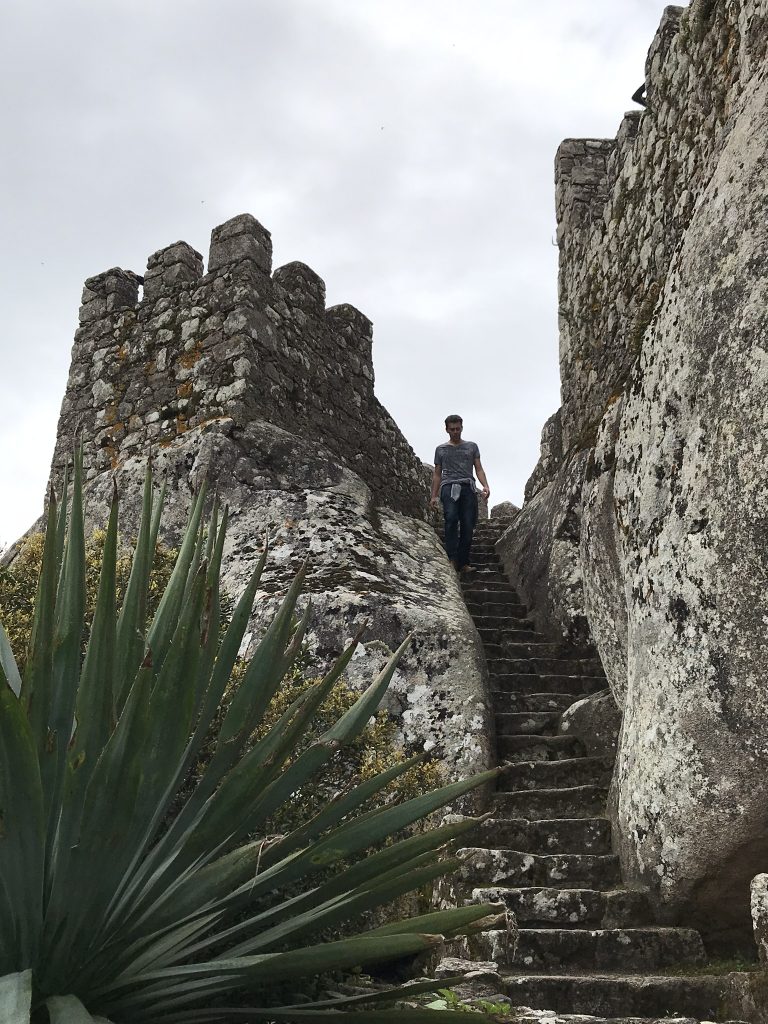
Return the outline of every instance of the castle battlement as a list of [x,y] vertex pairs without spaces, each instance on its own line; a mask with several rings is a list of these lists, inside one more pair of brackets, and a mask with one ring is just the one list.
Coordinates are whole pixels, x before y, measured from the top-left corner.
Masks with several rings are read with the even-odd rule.
[[421,514],[426,501],[421,465],[402,434],[373,395],[372,322],[349,303],[325,308],[325,283],[317,273],[299,261],[272,270],[271,234],[252,215],[242,214],[213,229],[206,271],[202,254],[181,240],[150,255],[144,277],[115,267],[86,279],[72,354],[72,363],[59,423],[52,473],[57,478],[70,456],[76,434],[86,438],[85,463],[89,477],[117,466],[130,454],[171,443],[179,435],[213,421],[230,420],[236,431],[254,420],[265,420],[296,434],[322,441],[335,456],[355,470],[371,488],[376,501],[411,514]]
[[555,162],[557,237],[560,250],[559,293],[563,450],[591,447],[601,416],[623,386],[638,355],[643,334],[653,317],[674,253],[693,215],[696,196],[706,187],[729,132],[743,86],[766,59],[766,26],[758,6],[737,0],[695,0],[688,8],[666,7],[648,54],[645,68],[646,108],[625,113],[615,139],[567,139],[559,146]]

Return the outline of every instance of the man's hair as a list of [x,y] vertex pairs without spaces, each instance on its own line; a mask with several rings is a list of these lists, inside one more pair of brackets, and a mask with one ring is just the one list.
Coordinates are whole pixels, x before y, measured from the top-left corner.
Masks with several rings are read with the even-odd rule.
[[454,414],[447,417],[446,416],[445,423],[446,428],[450,423],[459,423],[463,424],[463,420],[461,416]]

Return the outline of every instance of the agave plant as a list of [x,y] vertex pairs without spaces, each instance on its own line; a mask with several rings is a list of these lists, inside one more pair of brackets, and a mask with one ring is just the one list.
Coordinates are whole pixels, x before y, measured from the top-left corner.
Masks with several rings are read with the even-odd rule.
[[[26,664],[21,675],[0,625],[0,1018],[26,1021],[30,1011],[57,1024],[104,1019],[122,1023],[329,1018],[380,1019],[379,996],[306,1005],[284,995],[308,976],[414,955],[440,941],[481,927],[499,908],[488,904],[436,912],[323,943],[321,935],[454,869],[457,862],[437,853],[478,822],[472,818],[413,835],[399,835],[413,823],[492,778],[492,771],[397,804],[371,801],[416,760],[403,762],[331,800],[319,813],[286,835],[266,836],[268,818],[362,730],[382,699],[404,646],[345,714],[321,738],[298,750],[308,725],[353,656],[355,640],[326,675],[302,695],[256,744],[249,741],[301,646],[310,614],[309,604],[298,622],[295,612],[304,574],[300,571],[247,667],[222,719],[212,756],[196,786],[173,818],[168,818],[212,725],[243,641],[266,557],[266,550],[224,629],[218,581],[228,518],[215,504],[206,527],[204,489],[195,499],[173,573],[150,625],[145,623],[148,577],[160,523],[162,493],[156,500],[149,470],[144,488],[142,516],[126,593],[118,610],[115,592],[118,522],[117,494],[113,494],[91,634],[83,657],[84,557],[82,465],[77,457],[70,514],[51,496],[42,566]],[[399,1018],[438,1021],[442,1014],[428,1010],[397,1011]],[[259,1006],[242,1009],[248,992],[258,995]]]

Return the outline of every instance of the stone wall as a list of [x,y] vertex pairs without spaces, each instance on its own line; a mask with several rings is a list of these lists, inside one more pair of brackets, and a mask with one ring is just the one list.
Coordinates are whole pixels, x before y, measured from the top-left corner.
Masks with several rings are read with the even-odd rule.
[[[86,281],[51,473],[58,480],[79,435],[84,441],[89,524],[104,524],[115,478],[121,495],[123,536],[135,535],[143,477],[150,448],[156,476],[165,483],[168,498],[160,536],[174,544],[183,529],[192,496],[206,479],[230,512],[221,584],[237,600],[252,574],[266,536],[271,545],[248,633],[248,652],[252,651],[299,568],[309,563],[301,607],[313,602],[308,637],[312,675],[324,672],[364,622],[368,627],[346,676],[354,687],[365,687],[406,637],[412,635],[387,699],[407,749],[422,749],[441,759],[450,778],[465,777],[494,763],[492,723],[483,648],[437,534],[425,519],[430,480],[402,434],[373,394],[371,321],[349,304],[325,309],[323,281],[305,265],[294,262],[270,274],[271,236],[252,216],[239,216],[213,230],[207,274],[200,255],[183,242],[151,255],[144,281],[132,272],[114,269]],[[476,792],[467,802],[476,807],[484,796]]]
[[565,140],[556,158],[562,407],[543,429],[541,459],[529,483],[523,508],[498,546],[541,630],[594,640],[624,718],[612,801],[623,871],[629,881],[648,888],[661,921],[689,920],[702,926],[712,942],[730,942],[749,931],[749,879],[768,863],[768,747],[763,726],[768,707],[760,682],[768,668],[768,626],[757,584],[768,576],[768,454],[765,337],[768,332],[767,95],[768,0],[695,0],[688,9],[666,8],[646,64],[647,110],[626,114],[615,140]]
[[564,140],[555,159],[556,206],[560,252],[559,297],[563,451],[593,446],[597,425],[614,396],[621,391],[640,350],[642,338],[656,308],[675,251],[692,218],[696,202],[708,182],[733,126],[733,112],[743,89],[765,58],[767,33],[763,6],[753,0],[696,0],[689,8],[667,7],[649,51],[645,71],[647,110],[626,113],[614,140]]
[[69,379],[59,422],[53,468],[56,477],[71,455],[74,436],[80,429],[86,442],[85,461],[90,476],[113,467],[126,455],[166,444],[192,428],[217,418],[231,418],[240,425],[259,417],[306,438],[318,437],[371,487],[377,502],[411,515],[422,515],[427,499],[419,461],[390,416],[373,395],[372,323],[350,304],[325,308],[325,283],[304,263],[290,263],[271,272],[271,235],[250,215],[241,215],[213,230],[206,274],[201,254],[182,241],[150,256],[140,296],[141,277],[116,267],[85,281]]

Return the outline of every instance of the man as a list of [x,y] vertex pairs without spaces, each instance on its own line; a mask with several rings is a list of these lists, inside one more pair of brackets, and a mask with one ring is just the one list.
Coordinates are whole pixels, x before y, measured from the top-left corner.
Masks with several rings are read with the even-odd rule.
[[479,449],[476,443],[462,440],[463,421],[459,415],[451,415],[445,419],[445,428],[450,440],[438,446],[435,453],[431,500],[431,506],[436,508],[439,496],[444,511],[445,545],[447,555],[458,572],[465,573],[469,571],[469,556],[474,528],[477,522],[478,506],[473,469],[482,486],[482,491],[487,501],[490,492],[485,473],[481,463]]

